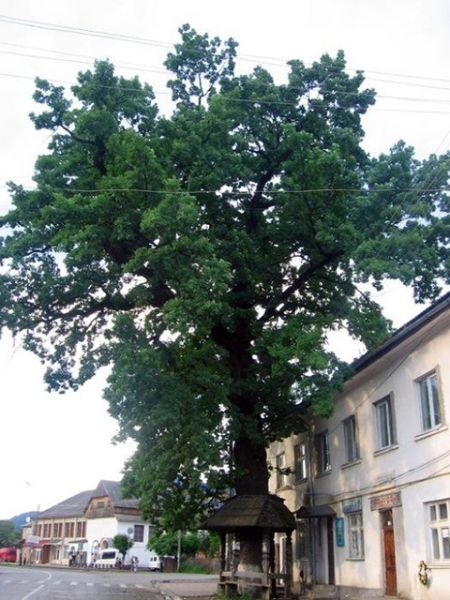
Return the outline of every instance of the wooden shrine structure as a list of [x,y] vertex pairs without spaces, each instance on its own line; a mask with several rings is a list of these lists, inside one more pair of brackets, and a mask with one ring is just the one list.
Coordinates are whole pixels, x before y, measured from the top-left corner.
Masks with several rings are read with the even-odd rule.
[[[221,537],[221,565],[219,589],[229,596],[245,593],[253,597],[268,600],[275,597],[281,588],[284,598],[289,598],[291,594],[292,572],[292,532],[296,526],[295,518],[285,505],[283,499],[271,494],[265,495],[239,495],[226,500],[222,507],[203,524],[202,528],[218,532]],[[239,570],[239,537],[244,533],[257,533],[262,542],[260,571],[250,571]],[[274,536],[276,532],[286,533],[285,567],[284,572],[275,572],[275,549]]]

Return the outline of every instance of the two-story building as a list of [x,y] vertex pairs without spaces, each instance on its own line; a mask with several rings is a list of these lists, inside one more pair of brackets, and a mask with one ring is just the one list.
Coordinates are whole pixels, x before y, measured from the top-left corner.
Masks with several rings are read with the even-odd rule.
[[133,555],[138,558],[140,565],[147,566],[150,555],[148,548],[148,542],[152,532],[151,525],[143,521],[139,508],[139,501],[135,499],[122,499],[119,482],[102,480],[92,493],[84,514],[87,521],[87,548],[88,556],[97,555],[101,549],[112,547],[112,540],[116,534],[125,534],[134,542],[126,558],[128,562]]
[[134,544],[127,555],[128,562],[132,555],[137,556],[140,564],[146,566],[151,554],[147,547],[151,531],[150,525],[143,520],[139,508],[139,501],[135,499],[123,499],[120,490],[120,482],[101,480],[95,490],[85,491],[67,499],[48,509],[39,513],[34,520],[31,541],[28,545],[28,562],[83,566],[91,563],[93,557],[97,556],[100,550],[113,547],[112,540],[116,534],[126,534]]
[[[400,329],[382,346],[355,362],[353,375],[335,401],[334,414],[328,419],[305,418],[303,431],[295,431],[289,438],[271,445],[269,457],[274,469],[270,483],[272,491],[285,498],[287,506],[296,514],[298,526],[294,540],[294,578],[298,584],[327,584],[335,586],[340,597],[358,594],[363,598],[384,594],[419,600],[443,600],[450,597],[450,440],[448,421],[450,413],[450,293]],[[283,561],[283,538],[278,538],[278,560]]]

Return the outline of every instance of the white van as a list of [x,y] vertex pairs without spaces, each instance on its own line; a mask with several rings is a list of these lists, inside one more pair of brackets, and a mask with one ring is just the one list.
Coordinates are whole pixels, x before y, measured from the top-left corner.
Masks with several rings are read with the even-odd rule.
[[95,568],[111,568],[115,567],[118,561],[123,561],[123,557],[119,550],[111,548],[101,550],[98,558],[95,563]]
[[161,571],[162,565],[161,557],[157,555],[154,551],[151,551],[148,563],[148,569],[152,571]]

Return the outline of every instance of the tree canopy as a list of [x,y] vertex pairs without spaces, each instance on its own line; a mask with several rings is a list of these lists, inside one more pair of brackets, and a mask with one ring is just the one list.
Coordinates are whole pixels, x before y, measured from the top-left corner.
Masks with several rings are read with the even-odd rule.
[[20,540],[20,533],[16,530],[13,522],[9,520],[0,520],[0,547],[7,547],[16,545]]
[[347,369],[326,345],[331,330],[343,327],[370,348],[384,340],[390,326],[365,284],[379,289],[387,277],[412,285],[418,301],[438,296],[442,283],[449,283],[449,154],[416,160],[413,149],[401,141],[377,158],[364,151],[361,118],[375,101],[375,90],[364,88],[364,73],[347,74],[344,53],[323,56],[309,67],[299,60],[289,61],[286,81],[279,83],[260,65],[248,74],[235,74],[236,43],[201,35],[187,25],[180,28],[181,40],[166,60],[175,107],[169,115],[159,113],[152,88],[135,78],[118,77],[109,61],[97,62],[94,69],[81,73],[70,92],[39,78],[34,98],[41,110],[31,116],[36,128],[52,132],[48,152],[37,159],[32,191],[11,182],[12,209],[1,218],[0,325],[23,337],[25,348],[37,354],[47,366],[46,382],[52,390],[75,389],[106,365],[111,365],[105,396],[120,428],[119,438],[133,437],[139,446],[127,469],[127,488],[140,497],[146,514],[160,526],[185,529],[193,517],[226,487],[241,493],[266,493],[268,474],[265,450],[270,442],[293,431],[301,407],[310,406],[319,414],[327,414]]
[[134,542],[125,534],[116,534],[113,538],[112,543],[114,548],[116,548],[123,555],[124,560],[128,551],[133,546]]

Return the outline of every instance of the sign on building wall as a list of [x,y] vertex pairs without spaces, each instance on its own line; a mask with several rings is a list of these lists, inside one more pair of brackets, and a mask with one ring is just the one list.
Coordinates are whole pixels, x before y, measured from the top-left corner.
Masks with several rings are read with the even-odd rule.
[[344,547],[345,545],[345,533],[344,518],[342,517],[337,517],[335,520],[336,545],[339,547]]
[[402,505],[401,498],[401,492],[397,492],[395,493],[387,494],[370,498],[370,507],[372,511],[377,510],[383,510],[401,506]]
[[343,512],[347,514],[348,513],[358,512],[362,511],[362,499],[361,497],[357,497],[352,499],[343,501],[342,504],[343,508]]

